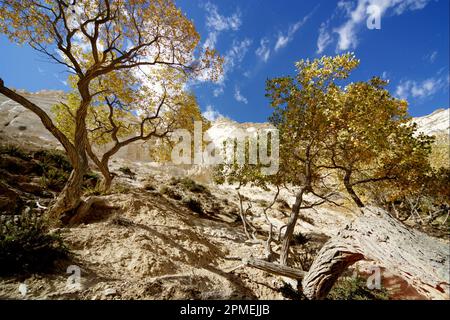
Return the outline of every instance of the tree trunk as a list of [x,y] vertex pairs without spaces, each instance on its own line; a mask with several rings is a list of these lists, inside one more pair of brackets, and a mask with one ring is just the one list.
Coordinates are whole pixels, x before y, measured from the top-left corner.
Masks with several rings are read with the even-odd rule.
[[380,266],[402,277],[422,295],[430,299],[450,299],[450,255],[449,244],[439,239],[431,237],[416,230],[409,229],[382,209],[371,207],[362,208],[363,215],[355,220],[339,232],[337,236],[325,244],[318,254],[302,283],[304,294],[310,299],[322,299],[326,297],[336,280],[347,267],[359,260],[368,260],[375,261]]
[[364,203],[362,201],[358,196],[355,191],[354,192],[353,186],[350,182],[351,171],[347,171],[344,177],[344,185],[347,191],[357,206],[361,208],[364,207]]
[[87,170],[79,168],[73,170],[65,186],[61,192],[58,196],[56,202],[50,209],[48,213],[48,216],[52,221],[59,222],[61,221],[64,215],[73,215],[81,203],[83,178]]
[[83,193],[82,188],[84,177],[88,169],[88,159],[86,149],[87,134],[86,121],[87,111],[91,101],[91,96],[89,92],[89,84],[84,82],[83,83],[79,82],[78,85],[82,99],[76,113],[75,122],[74,149],[74,153],[68,152],[68,153],[73,170],[63,190],[58,197],[56,203],[53,205],[48,214],[53,221],[65,222],[76,214],[78,208],[83,201],[82,196]]
[[301,205],[303,201],[304,188],[296,195],[296,200],[294,205],[293,205],[290,218],[286,228],[285,234],[284,235],[282,247],[280,255],[280,264],[286,267],[289,253],[290,244],[295,228],[298,218],[300,210]]
[[108,161],[106,164],[102,162],[100,162],[97,166],[101,172],[103,177],[101,182],[101,186],[102,190],[106,192],[107,191],[111,188],[113,177],[109,169]]
[[90,196],[81,203],[77,210],[76,215],[73,216],[68,219],[64,222],[69,226],[72,226],[77,225],[83,222],[87,217],[90,212],[91,208],[95,205],[100,205],[103,207],[109,207],[108,203],[107,202],[104,198],[97,196]]
[[78,207],[81,202],[83,176],[86,172],[87,165],[86,156],[83,144],[84,140],[83,136],[86,135],[85,120],[86,112],[90,102],[90,96],[83,100],[80,106],[81,112],[77,113],[77,128],[75,134],[75,142],[73,145],[66,135],[60,130],[55,125],[50,117],[45,111],[28,99],[16,92],[4,86],[4,82],[0,78],[0,92],[12,100],[18,103],[38,116],[44,126],[61,144],[64,148],[73,167],[74,168],[65,187],[58,196],[56,202],[52,207],[48,213],[49,217],[54,221],[59,221],[62,215],[73,211]]
[[111,173],[109,169],[109,159],[110,158],[105,155],[103,157],[101,161],[100,160],[95,153],[88,139],[86,142],[86,149],[87,153],[91,159],[95,164],[100,171],[102,175],[101,188],[105,192],[109,190],[112,184],[112,181],[114,177]]

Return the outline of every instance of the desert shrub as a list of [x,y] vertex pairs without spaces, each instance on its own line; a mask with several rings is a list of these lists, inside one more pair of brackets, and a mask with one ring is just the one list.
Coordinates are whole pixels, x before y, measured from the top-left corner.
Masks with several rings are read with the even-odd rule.
[[28,160],[30,157],[26,152],[17,146],[13,145],[1,145],[0,148],[0,154],[7,154],[24,160]]
[[174,186],[175,186],[180,183],[181,179],[182,178],[175,177],[171,177],[170,182],[169,180],[169,185]]
[[386,289],[368,289],[365,278],[357,277],[342,277],[337,281],[328,295],[328,299],[335,300],[388,300],[389,296]]
[[97,184],[93,185],[86,185],[83,187],[84,195],[87,196],[97,196],[106,195],[110,194],[111,190],[105,191],[102,187],[101,185]]
[[118,214],[116,214],[111,218],[110,223],[111,224],[117,226],[124,227],[128,227],[133,226],[133,222],[123,217]]
[[49,272],[53,269],[55,260],[63,259],[68,257],[69,252],[60,234],[58,233],[50,233],[44,219],[32,213],[25,213],[20,216],[2,216],[2,222],[0,225],[0,275],[41,272]]
[[54,167],[62,170],[66,172],[72,172],[72,166],[69,161],[68,158],[64,152],[57,150],[50,150],[44,149],[38,151],[34,153],[33,157],[40,162],[43,167],[44,171],[51,167]]
[[291,243],[291,245],[302,245],[307,243],[310,239],[309,237],[300,232],[297,233],[292,236]]
[[278,290],[284,297],[293,300],[304,300],[306,299],[300,290],[293,288],[291,284],[285,282]]
[[132,179],[134,179],[136,175],[136,173],[135,173],[128,167],[120,167],[119,170],[121,172],[127,176]]
[[192,211],[197,213],[202,214],[204,213],[203,207],[199,200],[192,198],[189,197],[189,198],[184,199],[183,202],[187,208],[188,208]]
[[278,197],[277,201],[276,201],[280,209],[289,210],[291,208],[287,202],[286,200],[279,198]]
[[431,235],[439,237],[448,237],[450,222],[449,216],[450,204],[450,168],[443,168],[434,169],[421,176],[417,182],[420,186],[412,190],[407,189],[405,192],[394,192],[398,189],[391,189],[387,190],[383,185],[380,188],[371,190],[375,199],[375,204],[387,210],[395,217],[401,221],[408,221],[413,227],[418,228]]
[[91,188],[96,189],[100,180],[100,176],[97,173],[90,171],[88,173],[84,175],[84,180],[83,184],[84,188]]
[[115,183],[112,187],[110,192],[113,193],[126,193],[130,192],[131,189],[129,185],[122,183]]
[[160,193],[165,195],[172,199],[176,200],[180,200],[183,198],[182,195],[172,188],[167,186],[162,186],[160,190]]
[[41,178],[42,185],[50,189],[54,190],[59,191],[63,189],[69,177],[69,173],[65,171],[58,168],[52,167],[48,167],[44,172],[43,176]]
[[317,255],[318,249],[316,246],[312,246],[305,245],[301,247],[303,248],[302,249],[298,254],[298,259],[303,270],[309,270],[315,259]]
[[152,182],[146,182],[144,186],[144,189],[148,191],[156,191],[156,188]]
[[[41,179],[41,184],[47,188],[57,191],[61,191],[64,187],[69,177],[70,173],[58,167],[49,166],[45,169]],[[83,184],[83,188],[86,193],[94,194],[101,191],[97,186],[100,179],[96,173],[92,172],[88,172],[84,177]]]
[[179,185],[184,189],[194,193],[209,193],[209,190],[203,185],[196,182],[190,178],[185,177],[183,178],[177,178],[173,177],[170,182],[171,185],[176,186],[174,185]]
[[299,218],[304,221],[308,223],[309,224],[314,225],[314,220],[310,217],[307,216],[303,214],[299,214]]

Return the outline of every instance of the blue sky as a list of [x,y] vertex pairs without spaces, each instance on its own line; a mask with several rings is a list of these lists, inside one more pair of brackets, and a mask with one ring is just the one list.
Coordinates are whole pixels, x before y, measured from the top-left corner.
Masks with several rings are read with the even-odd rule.
[[[361,61],[361,65],[351,76],[351,81],[367,80],[376,75],[390,80],[389,88],[394,95],[408,100],[410,104],[410,113],[415,116],[425,115],[436,109],[449,107],[449,0],[343,0],[339,1],[283,0],[223,0],[209,1],[177,0],[176,2],[195,24],[202,38],[202,45],[213,45],[225,58],[225,74],[219,83],[198,83],[192,86],[202,109],[211,118],[223,115],[238,121],[266,121],[271,112],[268,99],[264,96],[266,78],[295,74],[294,63],[299,60],[353,51]],[[11,44],[5,37],[0,36],[0,75],[8,85],[33,91],[44,89],[67,89],[65,82],[67,75],[63,68],[50,62],[28,47]],[[375,3],[381,14],[381,29],[368,29],[366,23],[368,17],[367,7]]]

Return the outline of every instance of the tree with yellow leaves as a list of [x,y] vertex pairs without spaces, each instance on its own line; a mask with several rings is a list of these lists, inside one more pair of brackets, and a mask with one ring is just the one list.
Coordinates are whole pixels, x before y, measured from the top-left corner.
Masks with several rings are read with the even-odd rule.
[[[334,57],[325,57],[311,61],[307,60],[302,60],[296,63],[297,71],[296,77],[285,77],[272,79],[267,82],[267,96],[271,99],[274,112],[270,120],[279,131],[280,143],[280,174],[284,179],[283,184],[298,188],[295,194],[295,202],[284,235],[280,258],[280,263],[286,266],[288,257],[290,242],[301,210],[315,206],[331,200],[334,191],[325,184],[327,146],[325,142],[328,137],[330,124],[328,112],[328,105],[330,101],[329,89],[337,86],[334,82],[347,78],[350,71],[358,65],[359,61],[352,54],[345,54]],[[313,204],[305,205],[305,198],[308,194],[312,195],[318,200]]]
[[[221,70],[222,59],[218,57],[215,51],[208,48],[196,59],[194,54],[199,42],[199,36],[194,25],[171,0],[138,0],[132,1],[114,0],[82,0],[78,1],[56,0],[0,0],[0,30],[11,40],[20,44],[27,44],[65,67],[74,77],[78,98],[78,105],[73,112],[75,126],[72,140],[54,124],[49,115],[41,108],[9,88],[0,79],[0,93],[17,102],[38,115],[45,127],[55,136],[65,149],[72,165],[73,170],[65,187],[50,210],[49,216],[57,220],[65,213],[74,212],[82,202],[82,193],[81,184],[88,167],[87,147],[88,143],[88,133],[86,122],[89,110],[94,107],[93,102],[102,92],[95,89],[99,78],[115,79],[110,74],[122,73],[115,78],[122,82],[126,73],[136,75],[139,69],[150,69],[164,66],[174,68],[190,76],[194,76],[199,73],[212,79],[216,79]],[[140,93],[145,85],[143,80],[133,90]],[[155,99],[160,97],[149,97]]]
[[[350,72],[358,66],[359,62],[353,54],[347,53],[333,57],[323,57],[312,61],[302,60],[296,64],[298,72],[296,77],[285,77],[269,80],[267,84],[268,97],[272,99],[272,105],[275,109],[270,121],[279,129],[280,143],[280,171],[278,175],[283,186],[288,185],[297,188],[294,205],[284,235],[280,258],[280,264],[286,265],[291,240],[300,210],[328,202],[334,203],[332,196],[338,191],[335,186],[336,182],[342,184],[356,204],[361,207],[365,205],[355,189],[375,183],[390,182],[401,185],[404,191],[414,189],[429,168],[428,157],[432,138],[416,134],[416,126],[408,124],[409,119],[406,102],[396,99],[384,88],[386,83],[378,78],[365,82],[352,83],[343,88],[338,82],[348,78]],[[308,193],[316,199],[314,203],[305,205],[305,197]]]
[[[145,82],[151,84],[137,92],[133,89],[141,80],[129,72],[114,73],[106,77],[96,79],[96,90],[101,93],[94,98],[92,103],[95,107],[89,109],[86,121],[86,125],[88,132],[88,139],[86,145],[86,152],[103,175],[102,186],[103,191],[109,190],[114,177],[109,168],[109,161],[120,149],[138,141],[145,142],[153,139],[152,143],[156,145],[153,155],[159,160],[165,159],[170,152],[171,142],[171,133],[176,129],[182,128],[194,132],[194,121],[204,121],[204,128],[208,127],[207,120],[203,118],[195,98],[192,94],[184,90],[186,75],[173,68],[163,67],[156,70],[153,75],[145,74]],[[69,81],[73,89],[69,94],[67,103],[61,102],[53,107],[57,127],[68,136],[73,138],[75,123],[74,113],[80,100],[74,81]]]
[[328,106],[328,110],[330,125],[328,137],[326,141],[330,163],[328,168],[337,170],[345,189],[357,206],[364,207],[364,202],[356,191],[357,187],[362,190],[370,184],[385,182],[395,183],[402,186],[404,190],[415,187],[421,178],[430,169],[428,157],[432,141],[432,137],[416,133],[418,127],[411,123],[411,118],[408,114],[406,101],[395,99],[385,88],[387,82],[376,77],[367,82],[351,83],[343,89],[338,87],[330,88],[330,102]]

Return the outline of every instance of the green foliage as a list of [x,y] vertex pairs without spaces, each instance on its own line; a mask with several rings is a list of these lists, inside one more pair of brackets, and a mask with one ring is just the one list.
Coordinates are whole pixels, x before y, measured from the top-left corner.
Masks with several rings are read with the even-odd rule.
[[29,160],[30,157],[29,154],[19,147],[15,145],[10,144],[8,145],[0,145],[0,154],[6,154],[19,158],[23,160]]
[[283,283],[283,284],[278,290],[284,297],[289,299],[298,301],[299,300],[306,300],[306,297],[298,290],[293,288],[291,284],[284,282]]
[[130,185],[117,181],[112,187],[110,191],[107,192],[112,194],[115,193],[122,194],[129,193],[131,189]]
[[49,189],[57,191],[61,191],[64,187],[69,177],[68,173],[58,168],[52,167],[47,167],[47,170],[45,170],[43,176],[41,177],[41,181],[42,185]]
[[[61,191],[64,187],[69,177],[72,170],[72,167],[65,153],[58,150],[53,150],[44,149],[37,151],[33,154],[33,158],[39,162],[43,172],[41,179],[42,185],[52,190]],[[90,171],[84,176],[83,187],[86,189],[94,189],[99,180],[99,176],[95,173]]]
[[285,199],[279,198],[276,201],[276,202],[278,205],[280,209],[288,210],[291,209],[288,203]]
[[280,174],[283,182],[304,187],[307,191],[324,194],[322,181],[326,174],[338,179],[358,205],[364,205],[358,197],[358,193],[364,194],[373,184],[382,183],[392,195],[411,192],[417,188],[424,175],[430,170],[428,156],[431,150],[432,137],[418,134],[416,125],[409,124],[410,118],[407,112],[407,103],[392,96],[386,88],[387,82],[376,77],[366,82],[351,83],[344,87],[336,81],[348,78],[352,70],[358,66],[359,62],[352,54],[345,54],[333,57],[324,57],[312,61],[304,60],[297,63],[298,73],[296,77],[285,77],[272,79],[267,82],[267,96],[271,99],[274,112],[270,119],[280,132]]
[[3,221],[0,225],[0,275],[17,274],[35,272],[48,272],[52,270],[55,261],[59,259],[63,259],[68,257],[69,252],[60,234],[56,233],[50,233],[44,219],[32,213],[25,213],[20,216],[2,217]]
[[203,185],[196,182],[190,178],[186,177],[181,178],[177,178],[173,177],[170,182],[171,185],[174,186],[178,185],[182,187],[184,189],[194,193],[209,193],[209,192],[208,188]]
[[203,214],[204,212],[204,210],[202,205],[200,201],[194,198],[189,197],[184,199],[183,200],[183,204],[192,211],[196,213]]
[[90,196],[92,195],[97,196],[110,194],[110,190],[106,191],[101,187],[102,186],[98,183],[94,184],[85,184],[84,188],[84,195],[86,196]]
[[310,239],[309,237],[300,232],[294,234],[291,240],[291,244],[294,245],[303,245],[307,243]]
[[100,177],[97,173],[90,171],[84,175],[83,187],[86,189],[91,188],[89,189],[94,189],[96,188],[100,190],[99,181],[100,181]]
[[57,150],[42,149],[38,151],[33,154],[33,158],[39,161],[43,167],[44,171],[50,167],[54,167],[60,169],[65,172],[69,173],[72,171],[72,167],[68,158],[64,152]]
[[164,186],[160,188],[160,193],[165,195],[172,199],[176,200],[180,200],[183,198],[181,194],[172,188],[167,186]]
[[130,178],[135,178],[136,174],[137,173],[135,173],[128,167],[121,167],[120,166],[119,171],[126,175]]
[[384,289],[375,289],[371,290],[367,288],[366,280],[360,277],[341,277],[337,281],[328,295],[328,299],[335,300],[389,300],[388,292]]
[[314,225],[314,220],[310,217],[306,215],[302,214],[299,214],[299,218],[307,223],[311,225]]

